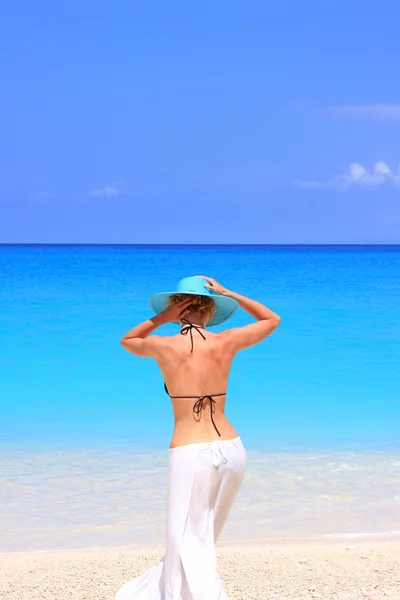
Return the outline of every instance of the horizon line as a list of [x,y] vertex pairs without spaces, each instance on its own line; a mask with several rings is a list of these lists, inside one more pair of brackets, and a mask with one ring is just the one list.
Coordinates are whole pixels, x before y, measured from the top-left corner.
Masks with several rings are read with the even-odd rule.
[[128,246],[137,247],[144,246],[161,247],[170,246],[174,247],[178,246],[193,247],[223,247],[232,246],[261,247],[317,247],[330,247],[334,246],[347,247],[364,247],[368,246],[391,247],[400,246],[400,241],[392,243],[348,243],[344,242],[326,243],[173,243],[169,242],[163,243],[133,243],[117,242],[113,243],[91,242],[0,242],[0,247],[9,246],[75,246],[100,246],[105,247],[110,246]]

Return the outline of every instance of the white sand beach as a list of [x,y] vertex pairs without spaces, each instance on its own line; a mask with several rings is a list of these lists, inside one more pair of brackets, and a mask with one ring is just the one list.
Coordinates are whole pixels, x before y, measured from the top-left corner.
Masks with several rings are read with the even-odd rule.
[[[308,599],[339,600],[400,600],[400,541],[381,541],[266,544],[261,546],[239,545],[218,547],[219,571],[231,600],[304,600]],[[114,548],[14,553],[0,554],[0,599],[5,600],[112,600],[115,593],[124,581],[131,579],[156,563],[162,555],[162,547],[148,548]]]

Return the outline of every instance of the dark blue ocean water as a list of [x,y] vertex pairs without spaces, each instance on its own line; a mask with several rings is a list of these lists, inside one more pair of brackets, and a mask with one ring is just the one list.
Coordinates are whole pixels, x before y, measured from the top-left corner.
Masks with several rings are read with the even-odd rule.
[[[168,447],[173,424],[170,406],[156,364],[150,359],[140,359],[125,352],[118,343],[123,333],[152,314],[147,299],[155,292],[172,290],[181,277],[203,274],[221,281],[226,287],[259,300],[281,315],[281,327],[262,343],[239,354],[234,363],[228,390],[227,413],[248,448],[277,450],[284,449],[343,448],[370,449],[400,446],[400,247],[198,246],[0,246],[0,441],[8,446],[106,446],[120,443],[134,447]],[[239,326],[252,320],[241,310],[224,326]],[[159,331],[168,335],[177,330],[169,324]]]

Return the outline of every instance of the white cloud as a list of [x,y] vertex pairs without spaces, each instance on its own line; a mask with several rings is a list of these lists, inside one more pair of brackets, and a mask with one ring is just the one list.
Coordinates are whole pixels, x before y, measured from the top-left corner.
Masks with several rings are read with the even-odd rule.
[[119,195],[120,194],[119,190],[115,187],[111,186],[104,186],[106,187],[91,190],[89,194],[90,197],[104,198],[115,197]]
[[335,189],[345,191],[351,189],[375,189],[378,187],[390,187],[400,189],[400,165],[396,172],[391,170],[387,164],[381,161],[377,161],[370,172],[361,163],[352,163],[349,165],[348,172],[343,174],[337,175],[326,181],[304,180],[297,180],[293,182],[293,186],[304,189]]
[[56,194],[50,191],[46,190],[38,190],[40,191],[36,192],[35,197],[39,199],[52,199],[56,197]]
[[400,121],[400,104],[392,103],[379,103],[377,104],[365,104],[343,105],[332,106],[328,110],[330,113],[339,118],[352,119],[368,119],[394,121]]

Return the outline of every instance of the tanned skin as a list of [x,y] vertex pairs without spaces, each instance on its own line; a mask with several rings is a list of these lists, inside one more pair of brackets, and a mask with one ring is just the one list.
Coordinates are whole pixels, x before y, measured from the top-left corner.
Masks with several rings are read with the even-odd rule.
[[[201,329],[206,341],[193,329],[194,350],[191,354],[189,337],[178,334],[171,336],[150,335],[164,323],[181,321],[182,318],[198,326],[206,327],[207,321],[196,312],[191,310],[191,301],[190,297],[172,306],[128,331],[121,340],[122,346],[129,352],[137,356],[154,358],[157,362],[171,396],[205,396],[226,392],[229,374],[233,359],[237,352],[260,342],[272,333],[280,324],[280,317],[261,303],[227,289],[212,278],[200,276],[208,282],[204,286],[217,294],[236,299],[241,308],[247,312],[256,320],[252,323],[241,327],[232,328],[216,333]],[[216,396],[213,408],[213,418],[222,437],[219,437],[211,422],[209,400],[204,400],[202,414],[196,415],[192,411],[195,400],[187,397],[171,399],[175,422],[170,448],[191,443],[233,439],[239,435],[224,415],[226,396]]]

